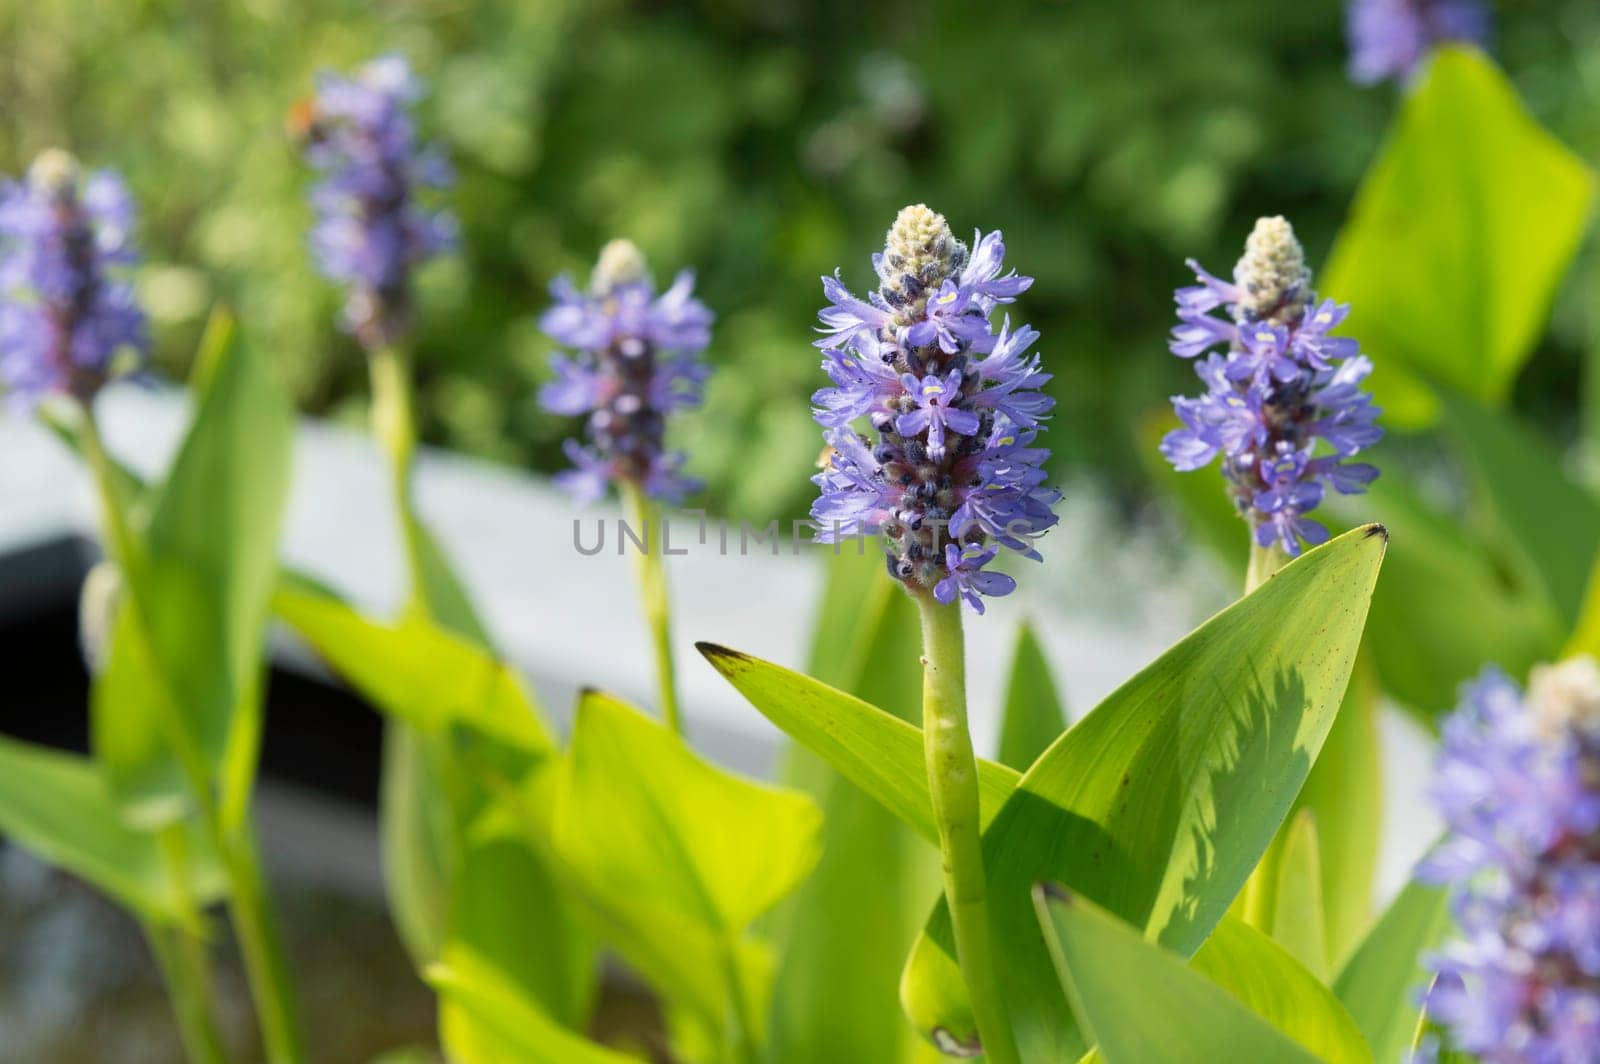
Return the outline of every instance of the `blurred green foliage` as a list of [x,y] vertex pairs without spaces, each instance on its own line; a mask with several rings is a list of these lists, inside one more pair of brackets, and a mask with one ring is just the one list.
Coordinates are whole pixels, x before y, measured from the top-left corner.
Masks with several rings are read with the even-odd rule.
[[[347,68],[385,49],[403,51],[432,83],[422,126],[447,143],[462,173],[452,199],[465,227],[462,253],[424,271],[418,360],[427,439],[530,468],[553,469],[571,422],[540,414],[533,399],[550,348],[533,323],[549,280],[564,269],[582,273],[605,238],[629,234],[649,251],[661,277],[692,263],[720,320],[711,355],[720,368],[705,409],[681,429],[716,508],[758,519],[801,512],[812,490],[803,480],[820,445],[805,400],[820,378],[810,340],[821,274],[842,265],[847,283],[863,288],[883,230],[901,204],[926,200],[961,230],[1003,228],[1012,264],[1039,279],[1016,312],[1040,328],[1061,404],[1051,437],[1062,464],[1099,467],[1135,498],[1137,416],[1191,381],[1162,343],[1186,255],[1225,271],[1254,215],[1288,213],[1320,262],[1397,103],[1394,88],[1358,89],[1346,81],[1340,5],[1144,0],[1140,3],[938,4],[731,0],[681,4],[588,0],[351,3],[344,0],[9,0],[0,6],[0,171],[15,173],[43,146],[66,143],[91,163],[123,167],[142,205],[148,262],[139,276],[164,368],[179,375],[212,301],[228,299],[279,363],[305,410],[359,419],[365,371],[353,344],[333,327],[338,297],[312,272],[304,242],[306,175],[283,129],[283,116],[321,67]],[[1518,0],[1501,5],[1497,53],[1534,115],[1588,160],[1600,156],[1600,10],[1589,0]],[[1576,414],[1571,378],[1599,324],[1576,296],[1600,282],[1592,249],[1568,283],[1551,331],[1516,395],[1550,424],[1571,426]]]

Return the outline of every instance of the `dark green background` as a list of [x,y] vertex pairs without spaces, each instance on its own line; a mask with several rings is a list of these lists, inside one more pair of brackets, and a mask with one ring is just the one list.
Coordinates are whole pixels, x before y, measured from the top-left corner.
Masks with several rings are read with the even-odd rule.
[[[311,270],[304,243],[306,174],[283,130],[283,115],[322,66],[349,67],[386,48],[406,53],[433,87],[420,115],[425,131],[446,141],[462,175],[450,198],[465,224],[461,254],[424,272],[419,367],[427,439],[533,469],[554,469],[571,422],[541,415],[533,399],[550,348],[533,323],[551,276],[582,270],[609,236],[633,236],[665,274],[692,263],[720,320],[710,354],[719,369],[706,408],[680,428],[715,508],[756,519],[800,513],[811,495],[806,479],[820,444],[805,399],[821,378],[810,342],[821,274],[842,265],[847,283],[864,288],[885,226],[904,202],[928,201],[961,232],[1002,227],[1013,266],[1039,279],[1014,312],[1039,327],[1060,404],[1050,435],[1062,473],[1094,466],[1127,502],[1142,496],[1134,449],[1136,417],[1193,380],[1163,346],[1186,255],[1226,272],[1255,214],[1287,213],[1320,262],[1396,105],[1395,88],[1360,89],[1346,81],[1341,5],[1263,0],[941,4],[721,0],[696,4],[581,2],[312,3],[293,0],[11,0],[0,8],[0,170],[15,174],[39,148],[66,143],[91,163],[123,167],[142,206],[148,262],[139,275],[164,369],[181,374],[212,300],[237,304],[249,329],[270,344],[305,410],[360,419],[365,373],[355,346],[332,326],[338,298]],[[1587,160],[1600,156],[1600,8],[1590,0],[1529,0],[1500,5],[1496,52],[1535,114]],[[1554,328],[1518,387],[1518,403],[1571,436],[1579,404],[1573,379],[1595,328],[1579,297],[1600,282],[1587,251],[1557,304]]]

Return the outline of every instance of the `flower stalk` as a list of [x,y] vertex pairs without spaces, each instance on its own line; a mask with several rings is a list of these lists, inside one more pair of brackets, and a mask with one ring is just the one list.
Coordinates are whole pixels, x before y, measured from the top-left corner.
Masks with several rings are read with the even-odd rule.
[[684,734],[684,727],[676,693],[675,670],[672,654],[670,604],[663,555],[666,541],[661,509],[635,481],[622,481],[621,490],[631,522],[644,542],[644,547],[636,555],[636,567],[642,606],[651,635],[657,675],[661,713],[668,726],[678,735]]
[[951,918],[959,966],[969,994],[984,1052],[991,1064],[1012,1064],[1020,1059],[999,991],[991,943],[986,879],[982,855],[977,764],[968,724],[961,608],[959,603],[943,604],[926,592],[915,596],[920,610],[923,639],[923,737],[930,793],[940,840],[946,898]]

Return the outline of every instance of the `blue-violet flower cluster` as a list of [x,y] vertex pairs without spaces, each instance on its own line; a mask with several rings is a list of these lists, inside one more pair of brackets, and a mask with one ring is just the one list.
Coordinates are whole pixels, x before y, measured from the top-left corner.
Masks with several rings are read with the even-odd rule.
[[[1382,437],[1374,418],[1381,412],[1361,386],[1373,367],[1352,339],[1329,335],[1347,316],[1348,307],[1316,299],[1303,251],[1289,224],[1280,217],[1259,219],[1229,284],[1189,262],[1201,284],[1176,291],[1180,324],[1172,331],[1171,350],[1180,357],[1198,359],[1195,370],[1208,389],[1198,398],[1174,397],[1173,404],[1183,427],[1169,433],[1160,444],[1163,455],[1180,471],[1198,470],[1220,456],[1223,474],[1236,507],[1252,526],[1255,542],[1264,548],[1277,544],[1290,556],[1329,537],[1325,526],[1305,516],[1319,505],[1328,486],[1341,493],[1360,493],[1379,473],[1373,465],[1347,460]],[[1316,454],[1319,440],[1333,453]]]
[[369,62],[352,77],[319,74],[316,96],[307,104],[301,131],[308,161],[325,175],[312,189],[311,201],[318,217],[310,239],[318,266],[325,276],[348,287],[344,323],[369,350],[397,343],[409,329],[411,314],[409,285],[411,269],[454,244],[457,224],[448,212],[427,209],[416,200],[419,190],[446,188],[454,178],[446,157],[438,149],[419,149],[408,107],[420,96],[420,87],[404,58],[390,54]]
[[137,260],[131,241],[134,209],[121,178],[106,170],[83,176],[75,160],[65,152],[53,149],[38,156],[24,180],[0,185],[0,375],[11,402],[28,408],[48,394],[66,394],[88,403],[118,368],[119,356],[143,357],[147,347],[145,318],[121,270]]
[[1466,687],[1462,705],[1445,723],[1432,795],[1448,826],[1448,837],[1419,870],[1424,879],[1453,884],[1452,907],[1462,936],[1429,962],[1437,977],[1427,999],[1428,1010],[1451,1048],[1472,1053],[1487,1064],[1593,1064],[1600,1046],[1600,669],[1590,657],[1534,669],[1526,693],[1494,668]]
[[555,303],[541,318],[541,329],[575,354],[554,359],[556,378],[541,390],[539,400],[546,411],[567,416],[586,415],[585,445],[569,438],[564,450],[575,466],[555,478],[577,498],[588,503],[603,496],[611,480],[633,481],[652,497],[676,504],[700,485],[682,473],[684,454],[663,448],[667,415],[699,404],[709,370],[701,355],[709,342],[713,315],[693,294],[694,274],[686,269],[658,296],[642,252],[628,240],[615,240],[602,249],[587,291],[579,290],[569,278],[561,277],[550,286]]
[[1491,33],[1491,13],[1484,0],[1349,0],[1346,15],[1350,76],[1359,83],[1370,84],[1390,78],[1404,81],[1410,78],[1434,45],[1452,40],[1487,46]]
[[[814,393],[815,418],[825,429],[824,469],[812,479],[822,491],[810,512],[820,543],[882,532],[890,574],[914,592],[930,591],[941,604],[963,599],[981,614],[983,598],[1011,593],[1015,580],[986,568],[1002,546],[1040,561],[1032,541],[1058,521],[1051,509],[1060,493],[1044,486],[1047,450],[1032,445],[1054,402],[1038,389],[1052,376],[1042,371],[1038,354],[1027,354],[1039,333],[1025,325],[1013,330],[1007,317],[996,334],[991,314],[1031,286],[1032,278],[1001,272],[1004,250],[1000,232],[975,235],[971,249],[954,237],[944,217],[919,204],[902,209],[888,233],[885,250],[872,258],[881,285],[864,300],[854,297],[835,276],[822,278],[829,306],[821,310],[823,367],[833,384]],[[866,417],[877,439],[860,434],[852,423]]]

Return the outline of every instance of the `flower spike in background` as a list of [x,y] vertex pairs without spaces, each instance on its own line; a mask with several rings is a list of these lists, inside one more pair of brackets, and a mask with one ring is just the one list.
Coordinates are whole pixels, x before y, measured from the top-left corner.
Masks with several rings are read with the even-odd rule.
[[568,439],[564,449],[575,465],[556,479],[582,503],[601,499],[612,481],[636,484],[653,499],[676,504],[700,486],[681,472],[686,456],[663,448],[667,416],[699,405],[709,369],[701,357],[709,342],[713,315],[693,294],[693,271],[681,271],[667,291],[657,294],[642,252],[629,240],[614,240],[602,250],[586,292],[562,276],[550,286],[555,303],[540,319],[544,333],[576,353],[555,358],[556,379],[540,390],[540,404],[549,412],[565,416],[586,416],[585,443]]
[[1381,412],[1361,386],[1373,367],[1352,339],[1328,335],[1344,320],[1349,308],[1315,296],[1302,248],[1287,220],[1276,217],[1259,219],[1229,284],[1190,262],[1200,284],[1176,291],[1180,323],[1172,332],[1171,349],[1178,357],[1197,359],[1195,370],[1208,390],[1197,398],[1175,397],[1172,405],[1184,426],[1169,433],[1160,444],[1162,453],[1179,471],[1196,471],[1218,458],[1234,504],[1253,529],[1252,574],[1257,574],[1267,558],[1299,555],[1302,543],[1317,545],[1328,538],[1327,528],[1306,515],[1320,504],[1328,487],[1345,494],[1362,492],[1379,473],[1375,466],[1348,460],[1383,436],[1374,419]]
[[454,176],[442,151],[418,148],[409,109],[421,92],[405,58],[388,54],[365,64],[352,78],[326,73],[319,75],[316,96],[292,118],[303,141],[307,160],[325,175],[310,194],[318,218],[310,240],[320,269],[329,279],[348,286],[344,323],[369,351],[396,345],[408,334],[411,322],[410,273],[417,265],[455,244],[457,223],[449,212],[428,209],[417,201],[421,190],[447,188]]
[[[1051,510],[1060,492],[1044,486],[1047,449],[1030,446],[1055,402],[1039,390],[1051,377],[1029,351],[1039,333],[1025,325],[1013,329],[1007,317],[996,334],[991,316],[1032,284],[1032,278],[1001,272],[1004,249],[1000,233],[975,234],[971,249],[953,235],[944,217],[918,204],[901,210],[874,262],[881,286],[862,301],[833,277],[822,278],[829,305],[820,312],[824,370],[834,383],[813,395],[815,420],[824,427],[826,467],[813,479],[822,492],[810,511],[820,543],[883,532],[889,573],[914,593],[930,593],[943,605],[963,599],[978,613],[984,612],[984,597],[1006,595],[1016,587],[1012,577],[984,569],[998,554],[995,543],[1038,560],[1032,541],[1057,522]],[[864,417],[878,438],[862,436],[851,424]]]
[[1491,33],[1491,13],[1485,0],[1349,0],[1346,13],[1350,77],[1360,84],[1371,84],[1390,78],[1405,82],[1413,75],[1433,46],[1444,42],[1457,41],[1487,46]]
[[1493,667],[1464,689],[1461,707],[1444,724],[1432,795],[1446,822],[1449,835],[1419,871],[1423,879],[1453,885],[1453,910],[1462,936],[1430,961],[1436,980],[1426,1006],[1448,1044],[1423,1047],[1433,1055],[1443,1048],[1467,1051],[1489,1064],[1535,1061],[1563,1064],[1592,1061],[1600,1038],[1600,667],[1587,656],[1533,669],[1526,693]]
[[682,473],[685,455],[664,449],[667,416],[675,411],[699,406],[709,370],[702,357],[710,338],[713,313],[693,295],[694,273],[682,270],[668,289],[658,295],[643,254],[632,241],[618,239],[602,248],[587,291],[579,290],[569,278],[561,277],[550,286],[556,303],[540,318],[543,332],[574,352],[554,359],[555,379],[540,391],[543,409],[564,416],[586,415],[585,442],[567,439],[564,450],[575,465],[555,478],[581,503],[598,501],[615,481],[628,507],[635,532],[647,546],[636,555],[643,605],[654,642],[662,715],[675,732],[683,733],[675,686],[666,577],[660,549],[650,546],[654,528],[661,528],[659,503],[678,504],[700,484]]
[[129,356],[129,369],[137,369],[147,352],[145,318],[122,271],[137,260],[131,241],[133,206],[121,178],[108,170],[83,175],[74,157],[62,150],[48,150],[37,157],[24,180],[0,185],[0,378],[12,403],[29,408],[49,394],[70,395],[87,405],[119,368],[118,357]]

